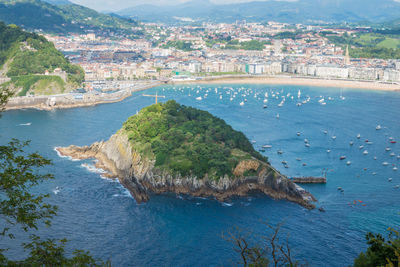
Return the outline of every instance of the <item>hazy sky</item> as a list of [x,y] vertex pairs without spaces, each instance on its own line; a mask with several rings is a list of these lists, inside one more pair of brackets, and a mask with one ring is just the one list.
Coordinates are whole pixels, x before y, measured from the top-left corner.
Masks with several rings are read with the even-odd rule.
[[[130,7],[137,5],[147,4],[164,5],[171,5],[171,3],[177,4],[189,1],[190,0],[173,0],[175,1],[167,0],[110,0],[69,0],[72,2],[92,8],[99,11],[117,11],[125,8]],[[246,2],[257,1],[255,0],[212,0],[210,1],[216,4],[224,4],[235,3]],[[295,0],[274,0],[277,1],[297,1]],[[264,0],[257,0],[262,1]]]
[[[70,0],[70,1],[81,5],[86,6],[99,11],[117,11],[126,8],[144,4],[165,5],[177,4],[186,2],[191,0],[172,0],[174,1],[168,0]],[[298,0],[209,0],[213,3],[220,4],[239,3],[257,1],[281,1],[294,2]],[[400,0],[392,0],[399,3]]]

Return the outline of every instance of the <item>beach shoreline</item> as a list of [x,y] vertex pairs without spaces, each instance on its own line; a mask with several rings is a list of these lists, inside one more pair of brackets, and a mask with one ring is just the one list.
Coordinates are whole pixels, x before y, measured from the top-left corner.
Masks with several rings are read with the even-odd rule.
[[301,86],[324,87],[351,88],[356,89],[391,91],[400,91],[400,84],[390,83],[384,83],[376,81],[353,80],[333,79],[324,79],[307,77],[285,76],[247,76],[231,76],[209,77],[199,80],[177,81],[169,82],[172,84],[211,84],[215,83],[224,84],[260,84],[283,85],[297,85]]

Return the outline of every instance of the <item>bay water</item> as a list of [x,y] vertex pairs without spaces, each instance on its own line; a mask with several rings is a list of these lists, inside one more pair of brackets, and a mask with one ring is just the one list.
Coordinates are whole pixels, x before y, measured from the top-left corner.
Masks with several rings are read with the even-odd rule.
[[[194,85],[166,85],[147,90],[146,94],[163,95],[162,102],[173,99],[182,104],[206,110],[223,119],[235,129],[244,132],[258,151],[265,145],[272,145],[263,152],[273,166],[287,176],[327,176],[327,184],[302,185],[318,199],[317,207],[323,207],[326,212],[305,209],[297,204],[257,194],[221,203],[214,200],[169,194],[152,195],[149,202],[139,205],[118,182],[101,178],[101,170],[96,169],[92,160],[74,161],[58,156],[54,149],[59,146],[88,145],[100,140],[106,140],[120,128],[126,119],[144,107],[154,103],[154,99],[137,92],[122,102],[91,107],[49,111],[25,110],[4,112],[0,121],[0,143],[5,144],[12,138],[31,141],[29,151],[37,151],[54,162],[44,170],[54,174],[55,179],[41,184],[35,188],[36,192],[52,194],[48,202],[60,206],[51,228],[42,227],[34,233],[44,237],[69,239],[67,251],[77,248],[88,250],[96,257],[111,261],[114,266],[229,266],[238,260],[231,244],[221,237],[235,226],[250,231],[255,236],[269,233],[263,222],[275,225],[282,222],[283,240],[289,233],[289,241],[296,258],[305,260],[312,266],[349,266],[360,251],[366,250],[365,235],[368,231],[386,233],[388,227],[400,227],[400,187],[400,171],[395,170],[400,164],[400,143],[391,143],[390,140],[400,141],[400,92],[394,92],[353,89],[279,85],[227,84]],[[2,240],[2,245],[10,247],[9,256],[17,258],[23,253],[18,244],[28,239],[28,234],[18,232],[16,241]],[[282,161],[287,161],[288,169],[283,166]]]

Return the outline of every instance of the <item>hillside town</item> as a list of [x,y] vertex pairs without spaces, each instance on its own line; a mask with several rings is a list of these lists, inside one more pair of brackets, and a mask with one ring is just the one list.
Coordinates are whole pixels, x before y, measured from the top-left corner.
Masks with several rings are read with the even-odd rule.
[[189,79],[199,79],[206,76],[245,74],[252,75],[276,75],[280,74],[327,79],[340,79],[378,81],[388,83],[400,83],[400,61],[379,59],[349,58],[349,46],[338,46],[328,40],[327,34],[339,36],[345,35],[350,36],[359,32],[368,31],[368,28],[348,28],[295,25],[274,22],[262,23],[248,23],[240,21],[233,24],[219,23],[221,24],[204,23],[199,26],[170,26],[152,23],[142,23],[146,34],[139,39],[124,39],[99,37],[94,33],[64,36],[45,35],[47,39],[55,44],[56,48],[66,54],[72,62],[81,65],[85,71],[86,81],[113,80],[130,80],[157,79],[163,81]]

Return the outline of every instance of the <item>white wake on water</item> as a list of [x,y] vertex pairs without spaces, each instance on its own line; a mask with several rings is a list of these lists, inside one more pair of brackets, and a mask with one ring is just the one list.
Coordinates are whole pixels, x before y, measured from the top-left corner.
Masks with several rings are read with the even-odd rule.
[[57,154],[60,158],[65,158],[72,161],[82,161],[79,159],[74,159],[70,156],[66,156],[62,155],[61,154],[58,150],[58,148],[61,148],[59,147],[54,147],[53,149]]

